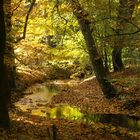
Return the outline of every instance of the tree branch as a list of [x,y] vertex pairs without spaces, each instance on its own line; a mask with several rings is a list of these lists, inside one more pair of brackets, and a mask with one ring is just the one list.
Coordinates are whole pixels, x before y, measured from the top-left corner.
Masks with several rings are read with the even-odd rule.
[[11,15],[15,14],[14,13],[14,11],[15,11],[20,7],[22,0],[21,0],[17,3],[19,4],[11,11]]
[[115,34],[111,34],[100,38],[106,38],[114,36],[121,36],[132,35],[136,34],[140,32],[140,29],[139,29],[134,32],[125,33]]
[[17,40],[13,43],[17,43],[23,39],[25,39],[26,35],[27,27],[29,17],[32,10],[36,1],[37,0],[33,0],[31,3],[31,4],[26,16],[25,21],[23,32],[23,36],[19,38],[17,38]]

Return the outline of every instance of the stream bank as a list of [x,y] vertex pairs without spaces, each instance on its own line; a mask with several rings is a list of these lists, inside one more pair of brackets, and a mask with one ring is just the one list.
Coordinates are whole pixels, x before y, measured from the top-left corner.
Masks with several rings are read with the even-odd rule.
[[[20,109],[17,105],[11,112],[10,115],[12,119],[12,125],[15,132],[19,131],[22,135],[27,133],[30,138],[28,139],[33,139],[44,140],[50,137],[50,132],[55,131],[51,128],[54,124],[57,129],[57,133],[58,139],[69,140],[76,140],[81,139],[88,140],[99,139],[104,140],[108,139],[119,140],[126,140],[130,139],[132,140],[136,140],[140,137],[139,126],[139,118],[140,114],[139,103],[134,108],[133,106],[135,102],[131,101],[136,101],[140,98],[139,85],[135,82],[133,86],[131,79],[139,81],[138,74],[132,78],[128,74],[127,79],[119,79],[119,83],[117,78],[119,78],[122,76],[122,72],[114,75],[114,83],[119,87],[123,85],[122,93],[120,97],[108,100],[104,97],[101,91],[95,78],[92,78],[88,80],[78,80],[77,82],[72,80],[56,80],[45,83],[40,84],[36,84],[28,88],[24,93],[24,98],[20,99],[19,101],[23,106],[28,104],[32,107],[24,110]],[[44,96],[44,94],[49,91],[52,94],[51,99],[50,101],[44,101],[40,95]],[[32,110],[40,110],[39,113]],[[35,92],[39,92],[39,95],[35,93]],[[50,99],[47,96],[47,100]],[[131,104],[127,104],[128,101]],[[128,106],[126,109],[126,105]]]

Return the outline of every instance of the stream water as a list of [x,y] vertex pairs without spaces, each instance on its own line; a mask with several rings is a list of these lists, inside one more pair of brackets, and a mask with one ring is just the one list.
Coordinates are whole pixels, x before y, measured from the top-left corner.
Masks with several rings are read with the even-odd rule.
[[24,112],[27,112],[33,114],[31,115],[35,115],[53,119],[54,118],[59,118],[57,119],[63,118],[71,120],[82,121],[86,122],[87,123],[95,123],[99,122],[109,124],[113,124],[111,125],[125,127],[132,130],[136,131],[140,131],[140,117],[126,115],[116,114],[85,114],[81,113],[79,109],[73,106],[71,106],[67,104],[57,104],[54,108],[50,108],[46,105],[51,102],[52,97],[58,94],[59,94],[59,90],[57,86],[53,85],[41,84],[43,85],[37,84],[39,85],[36,85],[30,89],[29,89],[25,92],[33,92],[33,94],[27,95],[15,104],[16,106]]

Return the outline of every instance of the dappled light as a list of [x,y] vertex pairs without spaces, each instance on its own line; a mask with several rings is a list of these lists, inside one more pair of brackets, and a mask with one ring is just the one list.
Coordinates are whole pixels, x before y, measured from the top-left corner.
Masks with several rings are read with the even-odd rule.
[[0,140],[93,140],[139,140],[140,136],[140,40],[140,0],[134,0],[80,0],[1,0],[0,3],[0,92]]

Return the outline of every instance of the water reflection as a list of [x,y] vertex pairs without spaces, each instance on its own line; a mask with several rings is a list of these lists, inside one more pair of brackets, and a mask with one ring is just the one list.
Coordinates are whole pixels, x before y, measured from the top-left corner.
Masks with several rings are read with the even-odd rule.
[[95,123],[99,122],[109,124],[113,124],[111,125],[125,127],[127,128],[135,131],[139,131],[140,129],[140,117],[134,116],[125,115],[117,114],[90,114],[88,115],[89,114],[85,115],[84,119],[89,123],[95,122]]
[[51,100],[53,96],[57,94],[59,90],[53,85],[48,85],[50,86],[45,85],[37,87],[33,90],[34,94],[25,96],[25,97],[15,104],[15,105],[23,111],[31,113],[33,115],[41,116],[45,117],[49,119],[53,119],[55,118],[60,119],[64,118],[65,119],[80,121],[85,122],[89,124],[92,123],[96,123],[100,122],[102,123],[111,124],[115,126],[119,126],[128,128],[132,130],[139,131],[140,129],[140,117],[126,115],[110,114],[85,114],[81,113],[79,109],[75,107],[71,106],[67,104],[58,104],[53,108],[51,108],[47,107],[47,102],[48,104]]
[[64,118],[72,120],[77,120],[81,118],[82,118],[83,114],[79,111],[80,110],[75,107],[72,107],[68,105],[64,104],[58,104],[57,107],[50,109],[50,111],[46,113],[46,117],[51,118],[58,118],[59,119]]
[[[31,108],[33,109],[29,112],[33,115],[41,116],[52,119],[58,118],[57,119],[65,118],[71,120],[82,120],[80,119],[84,116],[76,107],[72,107],[68,105],[64,104],[58,104],[55,108],[51,108],[43,106],[36,108]],[[25,109],[19,108],[23,110],[21,111],[25,111]]]
[[[31,95],[27,95],[19,101],[15,103],[15,107],[16,106],[22,110],[23,111],[29,111],[27,112],[31,111],[36,112],[35,110],[39,108],[39,110],[40,112],[45,112],[43,111],[47,109],[46,108],[45,105],[51,102],[52,97],[56,95],[59,91],[57,87],[54,85],[49,85],[43,84],[45,85],[36,85],[30,89],[29,89],[26,91],[24,92],[32,92],[32,94]],[[39,114],[43,115],[41,113]]]
[[118,126],[127,128],[135,131],[139,131],[140,129],[140,117],[126,115],[110,114],[85,114],[81,113],[79,109],[75,107],[72,107],[66,104],[58,104],[55,108],[41,107],[34,109],[32,109],[31,113],[32,115],[36,115],[45,117],[49,119],[56,119],[54,118],[61,119],[66,119],[78,121],[81,121],[89,124],[96,123],[101,122],[99,123],[111,124],[115,126]]

